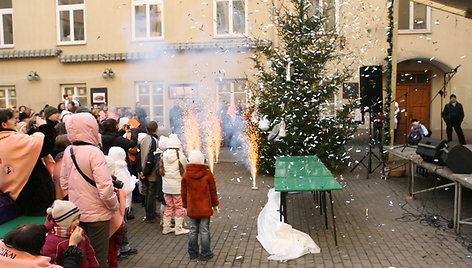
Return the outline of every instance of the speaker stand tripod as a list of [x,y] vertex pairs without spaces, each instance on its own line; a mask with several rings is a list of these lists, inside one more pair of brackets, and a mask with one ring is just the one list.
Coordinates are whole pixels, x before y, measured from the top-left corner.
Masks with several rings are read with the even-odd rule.
[[[367,176],[366,178],[368,179],[370,174],[371,174],[378,168],[382,165],[384,165],[384,163],[382,153],[382,140],[381,129],[383,128],[379,128],[380,133],[375,133],[375,137],[373,134],[372,120],[372,116],[370,113],[369,120],[369,145],[368,150],[366,153],[358,163],[352,168],[350,172],[353,172],[358,166],[362,164],[367,170]],[[373,151],[373,144],[374,142],[378,144],[381,157],[377,156]],[[374,157],[379,161],[378,165],[374,168],[373,169],[372,157]],[[364,165],[364,160],[367,160],[367,166],[365,163]]]

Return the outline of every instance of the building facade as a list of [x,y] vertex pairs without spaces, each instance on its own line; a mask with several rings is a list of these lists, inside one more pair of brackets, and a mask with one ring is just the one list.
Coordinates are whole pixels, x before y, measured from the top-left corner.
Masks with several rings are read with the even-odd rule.
[[[271,0],[191,0],[181,1],[159,0],[46,0],[38,1],[0,0],[0,107],[25,105],[39,111],[45,104],[56,105],[63,101],[64,93],[72,96],[84,105],[106,103],[114,107],[133,107],[137,101],[147,110],[149,118],[158,121],[162,127],[169,128],[169,110],[178,102],[193,102],[197,100],[217,107],[225,100],[229,105],[247,101],[247,84],[252,78],[252,62],[250,58],[255,51],[255,39],[264,39],[278,45],[277,34],[270,17]],[[455,93],[466,109],[466,117],[462,128],[471,129],[472,117],[467,116],[467,110],[472,104],[470,89],[472,76],[466,74],[470,68],[472,20],[417,4],[406,0],[400,0],[398,55],[398,85],[396,91],[396,99],[403,111],[401,123],[401,134],[408,128],[407,120],[417,117],[436,133],[441,129],[440,111],[451,93]],[[314,6],[321,6],[337,29],[339,48],[344,64],[350,64],[354,74],[350,83],[356,91],[348,95],[342,88],[333,99],[333,107],[360,96],[359,85],[359,67],[371,65],[386,65],[387,48],[388,0],[313,0]],[[287,4],[287,0],[278,0],[275,5]],[[444,96],[436,96],[439,91],[445,92]],[[460,65],[452,78],[452,71]]]

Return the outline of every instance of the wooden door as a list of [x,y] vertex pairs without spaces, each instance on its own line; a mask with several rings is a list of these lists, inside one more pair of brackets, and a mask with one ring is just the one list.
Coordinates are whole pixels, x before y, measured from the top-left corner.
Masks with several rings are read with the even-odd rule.
[[[430,129],[430,97],[431,87],[430,83],[412,83],[420,80],[413,79],[410,83],[403,83],[399,79],[400,83],[397,83],[396,92],[396,101],[398,102],[401,113],[401,118],[399,122],[398,136],[396,140],[397,145],[406,143],[406,137],[411,126],[411,119],[417,119],[424,125]],[[410,71],[407,75],[413,75]]]

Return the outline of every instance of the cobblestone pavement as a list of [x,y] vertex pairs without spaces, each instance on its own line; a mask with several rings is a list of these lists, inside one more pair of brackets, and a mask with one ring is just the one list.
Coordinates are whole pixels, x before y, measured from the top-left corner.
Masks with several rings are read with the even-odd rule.
[[[377,172],[367,180],[364,168],[359,167],[352,173],[348,172],[338,175],[338,180],[344,185],[344,190],[333,192],[336,221],[338,232],[338,247],[335,246],[331,227],[327,230],[324,226],[324,220],[313,202],[313,197],[310,192],[288,195],[288,220],[293,227],[309,234],[321,249],[321,254],[309,254],[297,259],[283,263],[267,260],[268,254],[257,241],[257,217],[267,200],[267,190],[273,186],[273,177],[259,175],[257,181],[260,190],[251,190],[252,183],[244,165],[233,160],[232,152],[225,151],[219,163],[215,167],[215,176],[220,197],[220,213],[212,217],[211,229],[214,258],[206,262],[190,260],[187,255],[187,236],[162,235],[160,224],[147,224],[142,222],[143,210],[139,204],[133,204],[136,218],[130,221],[130,238],[132,247],[139,248],[139,253],[121,261],[119,267],[284,267],[472,267],[472,252],[469,251],[472,238],[472,226],[462,226],[462,236],[455,235],[452,229],[447,228],[447,219],[452,218],[453,198],[453,189],[444,189],[417,195],[415,200],[406,201],[406,178],[396,178],[382,179]],[[472,217],[472,191],[464,190],[463,217]],[[445,183],[441,180],[430,176],[416,181],[423,185]]]

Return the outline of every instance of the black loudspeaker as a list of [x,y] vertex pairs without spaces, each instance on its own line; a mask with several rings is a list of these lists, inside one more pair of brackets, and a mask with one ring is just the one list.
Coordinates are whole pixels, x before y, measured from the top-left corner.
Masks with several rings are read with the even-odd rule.
[[443,150],[447,145],[447,141],[446,140],[442,140],[432,139],[427,137],[423,137],[418,144],[418,146],[416,152],[419,155],[426,161],[434,163],[440,165],[444,165],[445,163],[442,158]]
[[442,156],[442,161],[446,163],[446,165],[450,168],[452,172],[460,174],[467,174],[472,173],[472,151],[460,144],[453,142],[449,142],[443,150],[444,152]]
[[378,65],[374,66],[364,66],[360,67],[360,91],[362,99],[361,100],[361,111],[365,112],[376,113],[382,113],[382,66]]

